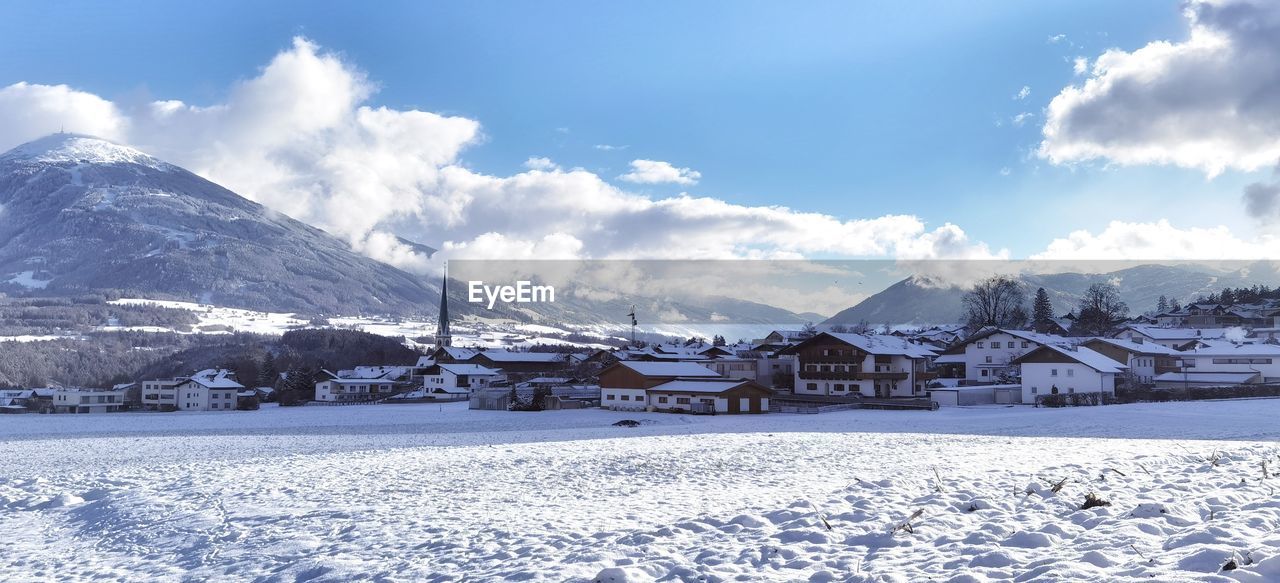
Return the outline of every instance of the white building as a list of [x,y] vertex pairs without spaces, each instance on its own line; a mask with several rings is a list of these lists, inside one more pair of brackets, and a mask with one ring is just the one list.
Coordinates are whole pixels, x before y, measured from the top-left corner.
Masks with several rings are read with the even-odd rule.
[[141,401],[144,409],[153,410],[177,410],[177,397],[174,387],[186,381],[188,377],[179,377],[171,379],[161,379],[142,381]]
[[1022,403],[1033,404],[1038,397],[1057,394],[1090,393],[1105,393],[1114,395],[1117,376],[1123,373],[1127,366],[1105,355],[1086,348],[1069,349],[1050,344],[1046,344],[1023,355],[1014,362],[1021,367]]
[[171,387],[168,391],[172,392],[177,411],[234,411],[237,406],[237,393],[245,387],[237,382],[230,371],[222,369],[207,369],[196,373]]
[[348,402],[369,401],[394,393],[395,389],[395,381],[384,378],[332,378],[315,383],[315,400],[323,402]]
[[1184,367],[1188,374],[1203,373],[1258,373],[1262,382],[1272,382],[1280,380],[1280,345],[1247,343],[1235,343],[1224,340],[1203,340],[1184,346],[1181,355]]
[[601,406],[608,409],[627,410],[644,410],[649,406],[648,389],[678,379],[717,379],[724,380],[718,373],[702,365],[692,362],[644,361],[620,361],[602,370],[599,376],[601,395]]
[[472,391],[488,387],[506,380],[501,370],[474,364],[444,364],[434,364],[422,370],[424,398],[442,400],[467,399]]
[[1014,371],[1011,367],[1017,359],[1037,348],[1048,345],[1064,347],[1072,345],[1072,340],[1065,337],[1020,330],[986,328],[965,339],[964,343],[946,351],[941,362],[964,365],[964,379],[972,382],[987,383],[997,382],[1001,377],[1012,375]]
[[934,377],[928,369],[930,360],[937,355],[930,346],[911,342],[893,335],[869,335],[823,332],[779,352],[783,355],[794,355],[796,359],[793,393],[799,395],[890,397],[924,397],[926,383]]
[[1084,342],[1082,346],[1103,354],[1128,367],[1125,375],[1140,385],[1152,385],[1158,375],[1180,370],[1182,357],[1182,352],[1157,343],[1145,341],[1140,338],[1136,341],[1132,340],[1112,338],[1094,338]]
[[1170,348],[1177,349],[1190,342],[1198,340],[1212,340],[1221,338],[1227,333],[1227,328],[1210,328],[1206,329],[1194,328],[1170,328],[1152,325],[1128,324],[1112,337],[1137,342],[1149,342]]
[[68,388],[59,388],[53,391],[52,404],[55,413],[94,413],[115,412],[121,410],[125,400],[125,391],[117,389]]

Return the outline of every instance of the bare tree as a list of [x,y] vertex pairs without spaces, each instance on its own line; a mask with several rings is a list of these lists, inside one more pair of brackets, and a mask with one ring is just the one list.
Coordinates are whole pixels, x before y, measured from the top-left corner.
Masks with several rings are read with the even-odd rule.
[[1079,335],[1104,335],[1127,318],[1129,313],[1126,303],[1121,300],[1118,289],[1113,285],[1105,283],[1095,283],[1090,286],[1080,300],[1077,319],[1072,328],[1073,333]]
[[972,331],[989,326],[1008,328],[1020,328],[1026,324],[1028,315],[1024,306],[1026,297],[1025,291],[1019,282],[1003,276],[993,276],[976,284],[963,298],[966,315],[966,324]]

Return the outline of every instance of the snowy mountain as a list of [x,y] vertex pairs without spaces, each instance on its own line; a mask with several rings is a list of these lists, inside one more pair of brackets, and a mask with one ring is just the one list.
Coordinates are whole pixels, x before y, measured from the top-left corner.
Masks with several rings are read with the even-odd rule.
[[[1073,273],[1041,274],[1024,274],[1018,278],[1027,287],[1028,307],[1036,288],[1046,288],[1057,315],[1074,309],[1085,290],[1094,283],[1115,283],[1121,297],[1135,314],[1153,309],[1160,294],[1186,304],[1198,296],[1220,291],[1223,287],[1238,287],[1259,284],[1275,285],[1277,281],[1274,268],[1252,268],[1243,264],[1236,269],[1222,270],[1203,265],[1162,265],[1150,264],[1096,274]],[[938,324],[960,322],[963,313],[962,298],[967,289],[934,283],[927,279],[911,277],[903,280],[826,320],[824,324],[854,325],[864,320],[872,324]]]
[[22,145],[0,156],[0,292],[66,295],[88,292],[119,292],[127,295],[184,300],[250,308],[309,313],[429,313],[438,288],[422,279],[351,251],[348,245],[323,231],[271,211],[199,176],[136,150],[92,137],[70,134],[56,134]]
[[[89,136],[58,133],[20,146],[0,156],[0,293],[14,295],[67,296],[91,292],[152,299],[185,301],[270,312],[343,315],[384,314],[431,319],[436,315],[440,292],[436,281],[416,276],[353,252],[348,244],[318,229],[272,211],[192,173],[134,149]],[[539,304],[488,311],[466,303],[464,287],[460,281],[450,287],[455,314],[568,324],[624,323],[631,304],[639,304],[646,315],[668,312],[695,324],[722,320],[742,324],[794,325],[806,321],[791,312],[756,303],[723,298],[680,300],[633,297],[603,302],[564,295],[553,304]],[[430,247],[401,239],[422,253],[435,252]]]

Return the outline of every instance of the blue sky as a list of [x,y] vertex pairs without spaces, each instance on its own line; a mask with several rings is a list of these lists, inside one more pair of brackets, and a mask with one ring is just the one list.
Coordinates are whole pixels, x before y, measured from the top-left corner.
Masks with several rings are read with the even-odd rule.
[[[1230,171],[1210,181],[1202,171],[1161,166],[1054,165],[1034,156],[1049,99],[1080,78],[1072,72],[1072,57],[1094,58],[1110,47],[1131,51],[1157,39],[1184,39],[1187,26],[1176,1],[1123,2],[680,2],[632,3],[403,2],[9,3],[0,8],[0,83],[66,84],[119,103],[172,98],[194,105],[219,104],[236,81],[252,77],[299,34],[355,64],[379,87],[370,104],[462,116],[480,122],[485,140],[462,153],[461,163],[481,173],[511,176],[530,156],[545,156],[566,167],[580,166],[607,178],[623,174],[632,158],[661,160],[702,173],[698,185],[631,185],[630,190],[659,198],[686,191],[744,205],[783,205],[847,219],[906,213],[934,227],[950,221],[993,248],[1008,248],[1016,258],[1042,251],[1049,240],[1079,228],[1099,232],[1112,220],[1141,221],[1168,219],[1180,227],[1253,228],[1239,208],[1240,189],[1260,174]],[[1018,113],[1032,114],[1020,127],[1012,122]],[[600,150],[601,143],[626,149]]]

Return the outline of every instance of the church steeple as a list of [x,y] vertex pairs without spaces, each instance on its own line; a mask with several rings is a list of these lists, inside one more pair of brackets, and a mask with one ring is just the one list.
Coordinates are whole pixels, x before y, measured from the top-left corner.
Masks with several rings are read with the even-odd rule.
[[445,274],[442,281],[438,328],[436,335],[436,340],[437,348],[442,348],[451,346],[451,337],[449,329],[448,296],[447,298],[447,263],[445,269]]

